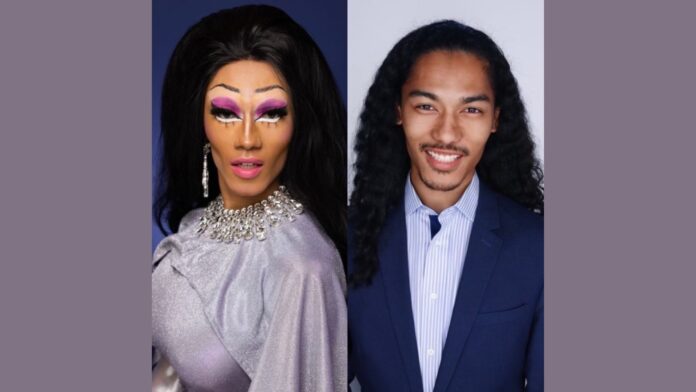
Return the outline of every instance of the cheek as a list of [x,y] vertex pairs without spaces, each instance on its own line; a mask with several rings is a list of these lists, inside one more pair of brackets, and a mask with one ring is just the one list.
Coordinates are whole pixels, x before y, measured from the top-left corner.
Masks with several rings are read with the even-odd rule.
[[470,133],[470,140],[472,144],[475,144],[480,146],[485,145],[485,144],[488,139],[490,135],[490,129],[481,129],[476,132],[474,132]]
[[416,138],[428,134],[436,125],[438,120],[436,115],[429,115],[417,114],[409,110],[404,116],[403,121],[403,128],[406,133],[412,137]]
[[217,168],[221,168],[221,162],[228,158],[230,142],[224,138],[225,133],[219,129],[225,127],[214,119],[209,119],[207,116],[204,120],[204,131],[207,139],[211,146],[211,154],[213,162]]
[[490,134],[491,133],[485,134],[477,134],[475,139],[470,139],[470,150],[473,155],[479,157],[483,154],[484,149]]
[[417,160],[419,155],[418,153],[420,149],[420,145],[425,141],[424,138],[404,129],[406,144],[407,152],[409,157],[412,161],[415,159]]
[[428,116],[405,116],[403,122],[402,126],[408,146],[412,144],[417,145],[429,136],[431,131],[435,125],[435,116],[430,117]]
[[206,136],[209,140],[215,136],[215,128],[218,123],[212,115],[210,115],[210,107],[206,106],[204,110],[203,117],[203,121],[204,131]]
[[465,136],[469,141],[471,143],[485,143],[489,137],[493,128],[493,121],[490,116],[480,117],[467,117],[465,116],[460,119],[459,127],[465,132]]
[[268,148],[268,153],[272,156],[268,158],[276,160],[276,164],[284,164],[291,139],[292,139],[293,129],[292,125],[287,125],[278,127],[274,129],[269,129],[265,141]]
[[293,127],[290,123],[287,126],[279,128],[277,133],[275,136],[275,140],[274,144],[278,146],[283,146],[287,149],[288,146],[292,137],[293,131]]
[[220,132],[218,132],[217,127],[220,125],[217,121],[206,116],[204,120],[204,132],[207,139],[210,142],[213,149],[217,149],[218,145],[220,141]]

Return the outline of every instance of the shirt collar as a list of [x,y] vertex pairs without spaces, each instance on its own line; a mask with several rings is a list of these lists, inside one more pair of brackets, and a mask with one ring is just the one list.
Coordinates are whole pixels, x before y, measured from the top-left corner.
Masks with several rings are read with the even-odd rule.
[[[473,222],[478,201],[480,188],[478,176],[475,172],[472,180],[458,201],[451,207],[445,210],[454,208],[461,213],[468,219]],[[433,210],[423,204],[415,190],[410,179],[410,172],[408,173],[405,187],[404,198],[404,204],[406,215],[412,214],[421,209],[429,214],[436,214]]]

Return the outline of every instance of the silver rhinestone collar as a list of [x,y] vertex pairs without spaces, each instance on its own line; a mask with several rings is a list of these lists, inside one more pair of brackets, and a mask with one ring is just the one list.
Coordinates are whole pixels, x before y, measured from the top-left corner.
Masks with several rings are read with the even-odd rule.
[[260,241],[265,240],[268,227],[275,227],[284,221],[294,221],[296,216],[303,212],[303,205],[290,197],[285,187],[281,186],[264,200],[256,204],[239,209],[225,209],[220,195],[207,206],[204,214],[200,219],[197,232],[201,234],[205,233],[209,238],[223,242],[239,243],[243,240],[247,241],[255,238]]

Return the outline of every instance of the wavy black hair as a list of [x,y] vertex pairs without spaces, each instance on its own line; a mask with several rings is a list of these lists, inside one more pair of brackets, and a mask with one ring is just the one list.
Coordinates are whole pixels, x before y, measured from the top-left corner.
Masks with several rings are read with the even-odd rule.
[[170,231],[176,232],[184,215],[193,209],[205,206],[220,193],[216,165],[209,165],[210,175],[209,198],[202,197],[201,173],[203,162],[203,147],[206,142],[203,121],[205,90],[212,78],[221,67],[237,60],[253,60],[266,62],[274,67],[288,83],[295,112],[292,136],[285,165],[279,179],[287,188],[292,196],[303,204],[317,220],[345,260],[346,244],[346,135],[345,107],[330,69],[319,48],[306,31],[283,11],[275,7],[254,5],[219,11],[202,19],[187,31],[174,50],[166,71],[162,92],[161,121],[161,134],[163,151],[158,195],[154,204],[154,213],[160,229],[165,235]]
[[401,88],[406,81],[415,62],[423,55],[437,50],[462,51],[475,55],[486,63],[488,75],[494,92],[495,104],[500,110],[496,132],[490,135],[477,168],[478,177],[494,190],[511,198],[537,213],[543,214],[543,172],[534,152],[535,145],[531,137],[526,114],[517,83],[501,50],[484,32],[451,20],[444,20],[418,28],[401,39],[391,50],[377,72],[373,83],[369,89],[360,118],[355,147],[357,157],[355,165],[354,189],[350,198],[349,217],[352,233],[351,248],[354,264],[349,280],[353,286],[368,284],[378,268],[377,247],[378,236],[388,213],[402,197],[410,162],[407,152],[404,131],[397,123],[397,108],[401,100]]

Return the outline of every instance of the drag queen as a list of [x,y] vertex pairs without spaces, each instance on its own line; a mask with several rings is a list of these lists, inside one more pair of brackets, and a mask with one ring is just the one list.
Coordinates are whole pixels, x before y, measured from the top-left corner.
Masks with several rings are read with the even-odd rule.
[[345,256],[345,111],[334,80],[321,52],[305,30],[279,9],[267,6],[245,6],[212,14],[194,25],[179,42],[169,62],[163,85],[161,119],[163,155],[160,192],[154,211],[163,231],[167,226],[175,232],[164,239],[155,250],[152,275],[153,381],[153,391],[347,391],[347,349],[344,260]]

